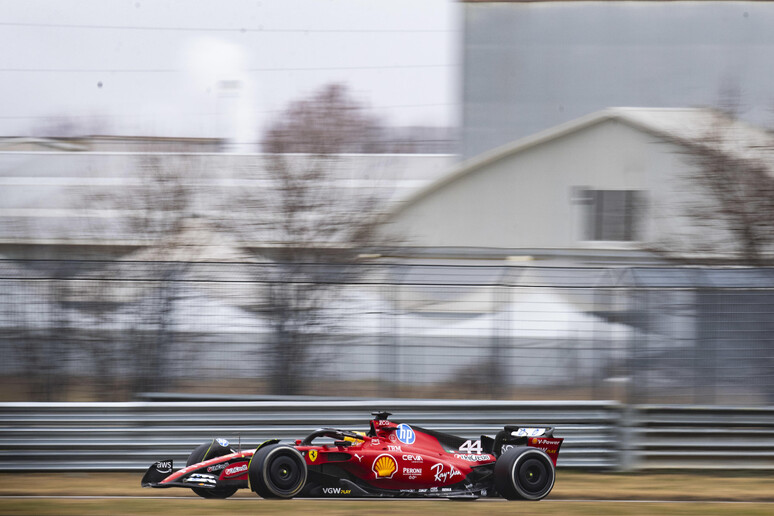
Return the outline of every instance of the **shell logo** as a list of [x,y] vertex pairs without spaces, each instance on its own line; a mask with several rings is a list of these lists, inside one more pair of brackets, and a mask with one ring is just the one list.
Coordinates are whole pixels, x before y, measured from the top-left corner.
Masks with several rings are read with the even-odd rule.
[[377,479],[384,478],[391,479],[397,470],[397,463],[394,457],[388,454],[382,454],[377,457],[373,464],[372,470],[375,474]]

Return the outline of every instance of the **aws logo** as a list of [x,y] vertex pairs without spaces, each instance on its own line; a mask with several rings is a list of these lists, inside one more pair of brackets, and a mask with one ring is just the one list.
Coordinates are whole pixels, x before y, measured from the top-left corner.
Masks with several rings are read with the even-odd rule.
[[156,468],[158,473],[162,474],[166,474],[171,473],[173,461],[160,461],[153,464]]
[[391,479],[397,470],[397,463],[394,457],[388,454],[382,454],[377,457],[372,466],[372,470],[375,474],[377,479],[382,478]]

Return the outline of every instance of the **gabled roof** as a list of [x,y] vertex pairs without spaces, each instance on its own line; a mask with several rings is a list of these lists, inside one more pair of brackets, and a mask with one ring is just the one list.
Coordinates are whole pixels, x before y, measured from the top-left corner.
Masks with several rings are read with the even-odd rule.
[[17,150],[30,150],[39,149],[59,151],[84,151],[88,148],[83,145],[66,139],[56,138],[17,137],[0,138],[0,151]]
[[404,203],[395,206],[390,215],[396,214],[430,194],[466,175],[498,161],[545,143],[611,120],[623,123],[639,130],[675,143],[694,144],[705,138],[712,127],[723,124],[724,134],[728,145],[723,147],[725,152],[733,152],[750,158],[750,150],[756,153],[756,157],[772,157],[774,136],[771,132],[728,117],[717,110],[706,108],[648,108],[614,107],[589,114],[499,147],[463,162],[448,174],[406,199]]

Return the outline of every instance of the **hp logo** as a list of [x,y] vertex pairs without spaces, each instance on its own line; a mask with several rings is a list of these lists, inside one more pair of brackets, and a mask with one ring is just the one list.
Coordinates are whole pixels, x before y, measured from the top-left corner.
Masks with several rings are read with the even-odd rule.
[[403,443],[409,445],[413,444],[415,441],[415,433],[408,424],[402,423],[397,428],[396,432],[398,440]]

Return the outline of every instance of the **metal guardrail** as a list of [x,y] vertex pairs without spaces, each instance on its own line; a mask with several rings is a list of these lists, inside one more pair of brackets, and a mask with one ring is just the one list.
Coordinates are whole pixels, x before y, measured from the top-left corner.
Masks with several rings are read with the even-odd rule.
[[680,405],[667,406],[639,405],[632,408],[630,417],[626,417],[630,424],[631,445],[626,447],[632,469],[717,469],[721,467],[731,469],[774,469],[774,407],[735,407]]
[[143,470],[156,459],[171,458],[182,465],[194,447],[215,437],[225,437],[246,450],[271,437],[293,441],[324,425],[365,431],[371,410],[390,410],[394,419],[471,438],[494,434],[505,424],[556,426],[556,435],[566,439],[559,457],[559,467],[620,470],[729,468],[774,470],[774,407],[758,408],[680,405],[670,406],[645,405],[627,406],[615,402],[549,401],[522,402],[502,401],[410,400],[347,401],[322,399],[304,401],[83,403],[0,403],[0,471],[58,471]]
[[472,438],[495,434],[505,424],[556,426],[555,435],[566,438],[559,459],[558,466],[597,469],[617,468],[621,464],[620,451],[621,406],[615,402],[519,402],[499,401],[403,400],[364,401],[159,402],[121,403],[0,403],[0,471],[143,470],[156,460],[172,457],[177,464],[184,464],[188,455],[196,446],[215,437],[224,437],[248,450],[268,438],[295,440],[324,425],[365,431],[372,410],[389,410],[395,414],[392,419]]

